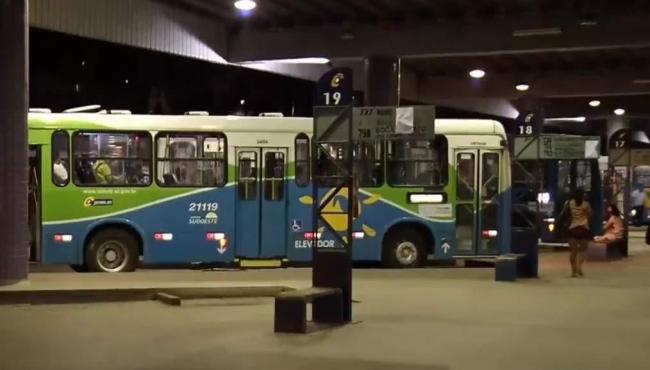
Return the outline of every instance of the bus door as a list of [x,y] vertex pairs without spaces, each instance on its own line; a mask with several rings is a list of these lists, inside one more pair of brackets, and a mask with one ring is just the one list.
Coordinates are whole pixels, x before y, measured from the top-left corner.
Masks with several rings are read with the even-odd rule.
[[41,226],[40,177],[41,147],[36,145],[29,145],[29,152],[28,197],[28,220],[30,235],[30,261],[40,261],[41,257]]
[[236,152],[237,160],[237,180],[236,231],[235,240],[236,256],[244,258],[264,258],[285,257],[287,248],[287,220],[286,181],[285,183],[287,152],[287,148],[237,148]]
[[501,155],[500,151],[486,150],[457,150],[455,153],[457,174],[456,175],[456,255],[490,255],[498,253],[498,239],[503,229],[499,221],[500,187],[501,176],[500,175]]

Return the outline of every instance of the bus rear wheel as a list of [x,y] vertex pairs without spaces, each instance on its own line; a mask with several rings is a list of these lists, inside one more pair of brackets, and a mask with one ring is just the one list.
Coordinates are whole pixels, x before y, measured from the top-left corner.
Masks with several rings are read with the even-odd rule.
[[91,238],[87,246],[86,255],[86,265],[91,272],[130,272],[135,270],[138,259],[138,243],[135,237],[127,231],[119,229],[107,229],[99,232]]
[[383,263],[386,267],[397,268],[415,268],[424,265],[427,258],[425,244],[425,238],[416,230],[408,228],[400,228],[390,232],[384,239],[383,248]]

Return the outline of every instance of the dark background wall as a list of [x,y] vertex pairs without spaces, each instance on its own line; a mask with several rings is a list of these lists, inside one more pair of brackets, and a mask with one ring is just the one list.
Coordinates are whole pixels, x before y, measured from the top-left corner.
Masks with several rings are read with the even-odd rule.
[[[204,110],[216,115],[243,113],[256,115],[261,112],[281,112],[286,115],[311,116],[314,84],[308,81],[231,66],[215,64],[192,59],[47,31],[31,28],[30,36],[30,107],[51,108],[54,113],[72,107],[100,103],[104,108],[128,109],[135,113],[152,113],[179,114],[191,110]],[[167,104],[154,104],[160,96],[163,92]],[[242,99],[247,102],[243,105],[239,104]]]

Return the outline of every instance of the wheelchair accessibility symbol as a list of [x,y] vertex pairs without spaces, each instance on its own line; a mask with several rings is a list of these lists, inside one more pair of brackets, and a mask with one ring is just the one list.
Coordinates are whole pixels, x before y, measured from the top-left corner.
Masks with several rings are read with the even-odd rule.
[[298,219],[293,219],[291,222],[291,230],[294,232],[299,232],[303,230],[302,221]]

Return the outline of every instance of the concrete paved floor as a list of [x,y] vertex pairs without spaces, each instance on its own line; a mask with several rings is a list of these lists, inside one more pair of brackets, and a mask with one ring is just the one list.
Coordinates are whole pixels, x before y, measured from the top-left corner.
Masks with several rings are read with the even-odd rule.
[[[272,332],[272,299],[248,299],[191,301],[181,307],[168,307],[155,302],[45,306],[0,306],[0,370],[27,369],[306,369],[314,370],[377,369],[650,369],[650,248],[635,239],[632,257],[624,261],[587,264],[585,279],[569,279],[567,253],[545,253],[541,255],[541,279],[511,283],[495,283],[492,269],[452,269],[387,270],[355,269],[354,296],[360,303],[355,304],[353,316],[360,323],[305,335],[277,335]],[[144,271],[127,276],[139,284],[150,284],[161,279],[186,283],[279,281],[309,285],[309,269],[282,270],[230,272],[173,271]],[[49,274],[49,280],[76,281],[79,276],[66,274]],[[86,275],[83,279],[101,281],[106,275]]]

